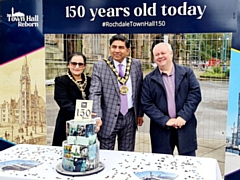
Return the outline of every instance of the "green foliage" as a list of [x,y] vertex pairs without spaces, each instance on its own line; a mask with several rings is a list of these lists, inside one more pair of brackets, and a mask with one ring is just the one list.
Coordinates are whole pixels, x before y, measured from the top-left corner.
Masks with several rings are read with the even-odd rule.
[[226,77],[229,78],[230,74],[230,69],[227,69],[225,75],[226,73]]
[[203,74],[202,73],[200,77],[209,78],[221,78],[226,79],[224,78],[229,78],[230,69],[227,69],[225,73],[222,71],[222,67],[218,65],[219,66],[214,66],[210,68],[208,68]]
[[207,68],[205,73],[214,73],[213,69],[211,68]]
[[[215,58],[222,59],[223,49],[223,44],[224,40],[228,41],[227,42],[226,51],[226,58],[229,59],[230,59],[230,46],[231,42],[226,39],[223,38],[225,38],[225,34],[223,33],[209,33],[205,34],[187,34],[186,37],[185,35],[186,39],[187,50],[192,50],[188,53],[190,53],[190,57],[198,57],[198,60],[205,62],[212,58]],[[191,59],[189,60],[193,60],[195,59]]]
[[213,72],[217,74],[221,74],[222,71],[220,66],[213,66]]
[[210,77],[221,78],[225,78],[226,77],[225,73],[214,73],[210,72],[206,72],[202,74],[201,77]]

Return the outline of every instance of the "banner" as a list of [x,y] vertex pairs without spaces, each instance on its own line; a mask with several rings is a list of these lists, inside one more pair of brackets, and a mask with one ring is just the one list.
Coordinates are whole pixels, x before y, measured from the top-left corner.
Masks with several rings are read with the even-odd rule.
[[114,0],[103,0],[99,1],[93,0],[86,1],[80,0],[61,0],[57,2],[54,0],[43,0],[44,28],[44,33],[67,33],[71,34],[78,33],[140,33],[189,33],[212,32],[234,32],[236,29],[237,20],[236,22],[236,0],[227,1],[225,0],[218,0],[212,1],[206,0],[184,1],[166,1],[142,0],[134,1],[122,0],[121,2]]
[[237,28],[235,32],[233,33],[232,38],[232,48],[237,49],[235,50],[240,50],[240,35],[239,37],[240,29],[240,2],[239,0],[237,4],[236,2],[236,6],[238,10],[237,13]]
[[[228,117],[227,124],[226,151],[240,155],[240,85],[239,81],[240,73],[239,69],[240,65],[240,35],[239,37],[240,29],[240,2],[238,2],[237,7],[238,7],[238,11],[237,18],[238,19],[237,30],[236,32],[232,34],[232,44],[231,55],[230,76],[229,86],[228,105]],[[240,159],[236,159],[236,161],[238,160]]]
[[0,55],[1,53],[0,61],[0,65],[21,56],[25,54],[33,51],[44,46],[44,37],[42,33],[42,0],[34,0],[36,1],[28,0],[21,1],[13,0],[9,0],[7,1],[0,1],[0,12],[2,18],[0,22]]
[[46,144],[46,111],[45,68],[45,60],[44,37],[42,31],[42,0],[26,0],[22,1],[16,0],[9,0],[7,1],[0,1],[1,22],[0,23],[0,78],[1,89],[0,98],[0,138],[13,142],[16,144],[24,143],[29,144]]
[[[240,29],[240,1],[235,5],[238,9],[237,18],[237,31],[232,34],[232,45],[231,52],[230,79],[229,83],[228,104],[228,111],[226,140],[225,173],[228,174],[224,177],[231,179],[231,178],[235,179],[240,176],[239,175],[239,171],[240,149],[240,85],[239,81],[240,73],[239,69],[240,65],[240,35],[239,37]],[[230,165],[231,169],[229,167]]]

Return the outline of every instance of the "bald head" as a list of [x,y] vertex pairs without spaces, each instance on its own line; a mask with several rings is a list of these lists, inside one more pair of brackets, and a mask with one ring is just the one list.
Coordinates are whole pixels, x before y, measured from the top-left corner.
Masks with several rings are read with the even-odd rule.
[[156,44],[153,49],[153,54],[155,52],[158,47],[165,46],[169,49],[168,50],[172,52],[172,48],[170,44],[169,43],[161,42],[157,44]]
[[153,53],[154,59],[157,65],[160,69],[161,70],[168,73],[169,72],[171,71],[172,67],[173,54],[171,45],[169,43],[161,42],[154,46],[153,51]]

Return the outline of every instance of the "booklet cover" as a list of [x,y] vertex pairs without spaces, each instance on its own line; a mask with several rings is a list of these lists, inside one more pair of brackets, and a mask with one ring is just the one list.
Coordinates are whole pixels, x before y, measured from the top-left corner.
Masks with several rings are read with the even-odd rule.
[[178,176],[179,175],[174,173],[163,171],[142,171],[140,172],[135,172],[135,174],[139,179],[144,180],[173,180],[177,178]]
[[11,160],[7,161],[4,161],[0,162],[0,170],[3,171],[7,171],[11,170],[16,171],[22,171],[27,170],[31,168],[35,167],[41,164],[41,162],[39,162],[31,160]]

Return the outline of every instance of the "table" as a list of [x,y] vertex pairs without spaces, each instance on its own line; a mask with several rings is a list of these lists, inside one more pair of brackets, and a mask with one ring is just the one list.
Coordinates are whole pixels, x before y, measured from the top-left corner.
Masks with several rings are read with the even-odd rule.
[[[0,167],[0,179],[9,180],[74,180],[78,179],[91,180],[95,179],[98,180],[106,180],[110,179],[123,180],[138,180],[143,176],[155,175],[154,171],[161,171],[160,174],[168,173],[177,175],[177,177],[171,179],[180,180],[190,179],[199,180],[222,180],[220,170],[216,159],[210,158],[180,156],[176,156],[161,154],[130,152],[118,151],[100,150],[100,160],[106,167],[100,172],[96,174],[85,176],[74,176],[76,177],[61,175],[56,170],[56,166],[62,161],[61,156],[62,148],[58,147],[39,145],[18,144],[18,145],[11,147],[0,152],[0,165],[3,161],[16,160],[32,160],[40,162],[41,164],[28,170],[20,171],[1,171]],[[148,171],[144,175],[144,171]],[[135,173],[138,173],[139,177],[138,177]]]

